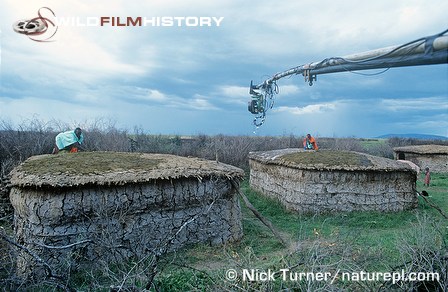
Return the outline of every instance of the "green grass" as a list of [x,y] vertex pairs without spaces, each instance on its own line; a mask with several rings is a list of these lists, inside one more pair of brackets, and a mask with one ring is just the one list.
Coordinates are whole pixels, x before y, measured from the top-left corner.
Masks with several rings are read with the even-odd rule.
[[[221,247],[198,245],[180,252],[175,256],[185,265],[191,265],[215,279],[207,283],[215,283],[208,288],[225,284],[224,271],[230,268],[241,268],[280,269],[301,261],[308,262],[312,252],[328,253],[324,261],[337,261],[347,257],[359,270],[374,271],[391,271],[403,264],[403,256],[400,252],[400,245],[407,241],[412,244],[412,236],[419,228],[418,221],[425,221],[429,226],[428,232],[434,231],[438,236],[428,235],[426,240],[430,241],[430,247],[448,249],[448,221],[443,218],[438,211],[430,207],[420,198],[418,208],[413,210],[394,213],[359,212],[319,215],[300,215],[286,211],[279,202],[266,198],[251,190],[245,180],[241,188],[251,202],[265,217],[269,219],[284,236],[293,244],[287,247],[282,246],[272,233],[242,204],[244,236],[240,242]],[[429,199],[448,214],[448,174],[432,174],[432,186],[423,188],[421,180],[417,186],[418,190],[426,189],[430,195]],[[158,278],[159,283],[172,282],[174,277],[185,279],[185,275],[193,270],[182,271],[168,264],[165,270],[170,270],[170,278],[161,273]],[[194,283],[188,281],[177,289],[194,290]],[[274,287],[264,285],[262,289],[276,290],[281,288],[281,283],[273,283]],[[337,283],[341,286],[350,290],[357,287],[354,283]],[[293,288],[298,283],[282,283]],[[170,254],[165,260],[173,263],[173,258]],[[303,247],[298,250],[291,248],[298,245]],[[205,285],[202,280],[198,285]],[[254,289],[254,285],[246,288]],[[301,269],[306,269],[306,263]]]
[[369,149],[385,145],[387,144],[388,139],[359,139],[359,141],[361,145],[364,149]]
[[[432,179],[429,187],[423,185],[424,177],[424,172],[421,172],[419,177],[417,181],[417,188],[419,191],[426,190],[429,195],[428,199],[433,203],[438,206],[448,214],[448,173],[440,174],[431,174]],[[431,215],[436,216],[438,215],[438,212],[427,204],[420,197],[420,204],[419,208],[423,209],[430,213]]]

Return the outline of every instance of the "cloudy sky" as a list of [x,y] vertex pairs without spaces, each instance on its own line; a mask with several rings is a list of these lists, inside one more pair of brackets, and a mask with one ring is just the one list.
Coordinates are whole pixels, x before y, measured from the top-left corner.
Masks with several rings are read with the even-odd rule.
[[[99,118],[114,120],[117,127],[132,130],[136,125],[153,134],[160,134],[299,135],[310,132],[317,136],[370,137],[391,133],[421,133],[448,136],[448,64],[390,69],[382,74],[368,76],[350,73],[321,74],[314,85],[310,86],[297,76],[278,81],[280,91],[263,127],[255,129],[252,123],[253,117],[247,110],[249,83],[259,83],[278,72],[300,65],[321,60],[328,57],[341,56],[404,43],[422,37],[439,33],[448,28],[448,0],[377,0],[373,1],[327,0],[304,1],[300,0],[266,1],[220,0],[178,0],[128,1],[118,0],[78,1],[2,0],[0,12],[1,39],[0,119],[17,124],[32,118],[84,126]],[[40,7],[50,7],[59,19],[75,19],[72,23],[60,23],[52,42],[36,42],[14,31],[12,27],[17,20],[35,18]],[[187,26],[184,20],[181,26],[101,26],[96,22],[101,17],[110,17],[151,19],[155,17],[190,17],[191,24],[200,17],[206,20],[215,17],[222,22],[208,26]],[[43,16],[51,17],[48,11],[42,11]],[[364,71],[375,74],[381,70]]]

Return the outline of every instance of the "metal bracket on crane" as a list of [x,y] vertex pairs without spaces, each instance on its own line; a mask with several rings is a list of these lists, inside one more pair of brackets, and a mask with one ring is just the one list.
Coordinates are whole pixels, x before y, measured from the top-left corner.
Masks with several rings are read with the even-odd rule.
[[305,82],[308,82],[309,86],[312,86],[314,81],[317,81],[317,75],[315,74],[311,74],[310,69],[305,69],[303,72],[303,74]]

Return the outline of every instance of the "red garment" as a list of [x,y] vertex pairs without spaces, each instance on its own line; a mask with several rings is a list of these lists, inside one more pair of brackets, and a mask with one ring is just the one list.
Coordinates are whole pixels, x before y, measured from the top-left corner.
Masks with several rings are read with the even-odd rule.
[[315,150],[318,150],[318,148],[316,140],[312,136],[309,138],[305,138],[303,141],[303,145],[306,149],[307,143],[307,139],[309,144],[310,143],[312,146],[314,151]]
[[426,171],[424,180],[424,184],[427,186],[429,186],[430,182],[430,172],[428,171]]

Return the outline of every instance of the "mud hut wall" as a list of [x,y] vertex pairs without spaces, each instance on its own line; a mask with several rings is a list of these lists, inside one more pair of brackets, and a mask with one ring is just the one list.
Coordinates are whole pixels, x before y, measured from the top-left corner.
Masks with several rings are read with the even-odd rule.
[[[414,163],[420,167],[421,171],[424,171],[426,167],[430,167],[429,168],[431,172],[448,173],[448,154],[422,154],[405,152],[401,151],[405,155],[405,159],[410,161]],[[398,157],[398,153],[395,153],[396,160]]]
[[[151,183],[129,184],[118,186],[95,186],[78,188],[48,189],[34,189],[13,187],[10,198],[15,210],[15,223],[16,241],[33,250],[52,265],[59,266],[76,256],[78,263],[113,262],[135,257],[141,257],[164,248],[165,243],[168,250],[177,249],[187,244],[202,242],[213,244],[220,244],[237,240],[242,237],[241,212],[238,198],[234,189],[226,178],[183,179],[174,180],[159,180]],[[23,253],[18,259],[18,273],[28,274],[30,257]],[[44,247],[67,246],[74,244],[73,248],[55,249]],[[89,240],[84,244],[75,244]]]
[[280,201],[287,209],[303,213],[315,213],[326,212],[375,210],[382,211],[398,211],[417,207],[417,198],[415,194],[415,174],[411,172],[341,171],[298,169],[272,164],[264,164],[251,159],[250,164],[250,183],[251,187],[266,196]]

